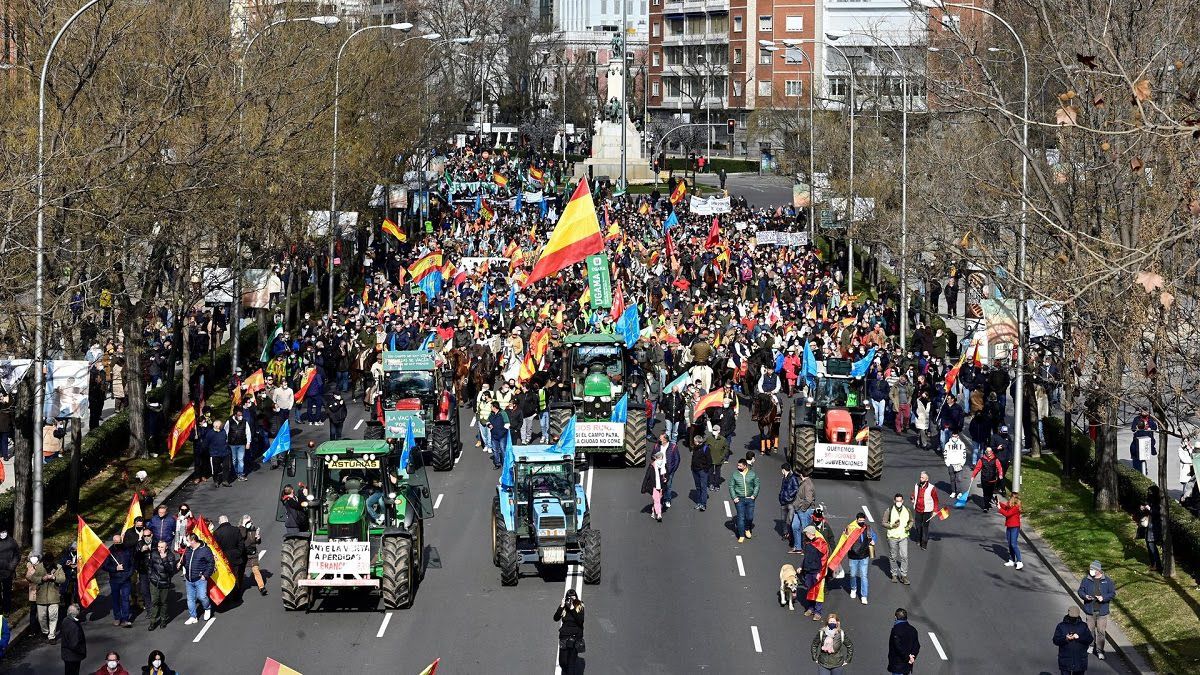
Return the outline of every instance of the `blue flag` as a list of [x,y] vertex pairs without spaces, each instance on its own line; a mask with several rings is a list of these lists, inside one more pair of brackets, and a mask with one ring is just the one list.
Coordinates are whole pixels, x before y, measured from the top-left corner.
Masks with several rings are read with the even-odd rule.
[[390,336],[389,343],[389,351],[396,351],[396,345],[397,333],[392,332]]
[[636,343],[640,334],[640,318],[637,304],[636,303],[627,307],[618,320],[614,328],[616,333],[622,335],[624,338],[627,348],[632,348]]
[[679,225],[677,214],[673,210],[664,222],[663,225],[663,231],[664,237],[668,230],[675,226]]
[[481,210],[482,202],[481,194],[476,196],[473,209],[473,214],[477,215]]
[[572,416],[568,421],[561,434],[558,440],[552,448],[555,453],[568,454],[575,454],[576,449],[575,434],[576,417]]
[[487,282],[481,292],[480,296],[479,305],[482,311],[486,314],[490,297],[490,282]]
[[432,331],[425,338],[422,342],[419,348],[421,350],[425,350],[429,349],[433,341],[436,336],[436,332]]
[[515,202],[514,209],[515,212],[519,213],[522,209],[524,200],[523,195],[523,190],[518,190]]
[[436,297],[442,292],[443,286],[443,275],[437,270],[432,273],[428,274],[420,281],[418,285],[425,294],[427,299],[431,300]]
[[875,357],[876,348],[872,347],[870,351],[861,359],[853,363],[851,373],[851,377],[864,377],[867,373]]
[[516,284],[510,286],[510,290],[507,302],[506,309],[511,310],[515,307],[516,301]]
[[548,213],[548,208],[547,199],[544,194],[543,197],[539,205],[540,217],[544,219]]
[[404,446],[399,462],[399,468],[406,476],[408,473],[408,467],[411,460],[411,451],[416,448],[413,426],[411,417],[408,417],[407,422]]
[[276,435],[262,459],[263,462],[272,459],[289,451],[291,447],[291,443],[290,420],[285,420],[280,427]]
[[513,489],[513,468],[515,461],[515,455],[512,444],[511,431],[506,434],[506,439],[501,474],[500,485],[506,489]]
[[804,376],[809,387],[811,388],[815,386],[815,379],[818,373],[816,360],[811,349],[811,343],[806,340],[804,348],[802,368]]
[[628,410],[629,394],[625,393],[613,408],[612,411],[610,421],[615,423],[619,423],[623,424],[627,422],[628,416]]

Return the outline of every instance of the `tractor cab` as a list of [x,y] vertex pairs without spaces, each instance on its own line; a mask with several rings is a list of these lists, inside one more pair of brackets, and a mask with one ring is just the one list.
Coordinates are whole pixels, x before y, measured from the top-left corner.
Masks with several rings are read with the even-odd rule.
[[569,383],[570,400],[551,402],[550,438],[557,437],[572,416],[577,417],[578,451],[580,461],[590,454],[623,455],[625,462],[632,466],[644,463],[647,440],[644,412],[631,405],[623,419],[614,419],[614,408],[631,389],[630,380],[634,367],[631,351],[627,348],[623,337],[609,333],[567,335],[563,340],[563,382]]
[[452,470],[455,455],[461,450],[458,409],[449,380],[438,366],[432,352],[425,350],[412,351],[383,351],[381,358],[383,374],[375,404],[375,415],[365,435],[369,438],[404,439],[411,421],[414,437],[423,449],[427,448],[433,452],[433,467],[440,471]]

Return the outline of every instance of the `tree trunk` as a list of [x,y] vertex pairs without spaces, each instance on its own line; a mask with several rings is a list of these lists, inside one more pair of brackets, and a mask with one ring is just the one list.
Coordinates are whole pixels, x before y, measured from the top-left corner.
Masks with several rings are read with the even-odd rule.
[[1073,363],[1069,363],[1066,357],[1068,346],[1072,343],[1069,320],[1069,310],[1064,307],[1063,318],[1063,357],[1060,362],[1059,367],[1060,378],[1062,379],[1062,392],[1061,403],[1063,411],[1063,426],[1067,440],[1066,446],[1063,450],[1063,474],[1069,477],[1073,471],[1072,456],[1070,451],[1072,435],[1073,415],[1073,409],[1075,402],[1075,390],[1074,367]]
[[1169,495],[1168,486],[1168,455],[1167,451],[1169,438],[1166,426],[1166,413],[1159,400],[1155,400],[1153,410],[1154,416],[1158,421],[1159,426],[1157,474],[1158,497],[1161,516],[1161,528],[1159,540],[1162,568],[1161,572],[1164,577],[1172,577],[1174,571],[1169,514],[1172,500]]
[[1117,467],[1118,400],[1111,393],[1119,390],[1125,360],[1123,355],[1116,353],[1111,358],[1103,385],[1106,390],[1101,406],[1103,421],[1097,438],[1104,442],[1096,445],[1097,465],[1094,487],[1094,505],[1097,510],[1113,510],[1119,508],[1119,500],[1116,467]]
[[33,403],[34,399],[33,372],[22,379],[18,387],[17,404],[14,408],[13,428],[15,433],[14,442],[14,509],[12,533],[18,546],[23,547],[30,545],[32,466]]
[[141,378],[143,370],[144,340],[143,335],[146,319],[145,305],[142,301],[133,307],[126,304],[125,319],[122,323],[124,334],[126,387],[127,405],[126,409],[129,431],[129,445],[127,457],[144,458],[149,455],[145,440],[145,420],[146,390]]
[[[180,405],[181,408],[193,400],[192,396],[190,379],[191,371],[190,334],[190,326],[184,323],[182,327],[181,348],[181,371],[182,399]],[[202,411],[197,411],[198,414]]]

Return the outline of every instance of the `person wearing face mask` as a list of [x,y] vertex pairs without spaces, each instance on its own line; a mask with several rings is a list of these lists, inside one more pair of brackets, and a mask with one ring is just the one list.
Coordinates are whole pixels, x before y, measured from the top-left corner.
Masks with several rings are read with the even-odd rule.
[[174,532],[174,540],[171,547],[178,553],[182,553],[187,544],[187,533],[193,519],[193,516],[187,503],[183,503],[179,508],[178,514],[176,518],[176,526]]
[[329,434],[330,440],[340,440],[342,437],[342,429],[347,416],[347,411],[345,403],[340,393],[333,395],[329,403],[326,407],[326,415],[329,421]]
[[818,667],[818,675],[842,675],[845,666],[849,665],[853,657],[854,649],[852,642],[841,626],[839,618],[836,613],[830,613],[827,618],[826,625],[819,629],[811,645],[811,657]]
[[104,664],[93,673],[93,675],[130,675],[120,662],[119,654],[115,651],[109,651],[106,655],[106,660]]
[[898,492],[894,497],[893,504],[887,508],[884,518],[884,524],[889,545],[890,574],[893,583],[898,582],[909,584],[907,576],[908,568],[908,539],[912,521],[912,515],[904,505],[904,496]]
[[918,542],[922,550],[927,549],[929,537],[930,524],[934,516],[940,508],[937,488],[930,482],[928,473],[922,471],[919,476],[919,481],[914,487],[912,498]]
[[147,656],[147,665],[143,666],[141,670],[142,675],[175,675],[176,672],[167,665],[165,661],[165,654],[158,650],[154,650]]
[[11,611],[12,586],[20,557],[20,551],[15,541],[10,538],[7,528],[0,527],[0,613],[7,614]]
[[45,558],[31,554],[29,561],[33,568],[24,576],[33,591],[36,607],[36,623],[40,628],[43,635],[52,644],[57,644],[57,632],[59,615],[60,587],[66,580],[65,572],[51,553],[47,550]]
[[[266,596],[267,592],[261,571],[259,560],[258,547],[261,542],[261,530],[253,522],[248,514],[242,516],[243,539],[246,559],[257,587],[262,596]],[[239,578],[239,584],[243,582]]]
[[1088,576],[1081,581],[1077,591],[1078,596],[1084,603],[1087,626],[1095,640],[1094,645],[1088,648],[1088,653],[1094,653],[1099,660],[1105,660],[1103,649],[1106,639],[1106,631],[1110,605],[1116,594],[1116,587],[1110,578],[1105,575],[1100,561],[1093,561],[1090,566]]

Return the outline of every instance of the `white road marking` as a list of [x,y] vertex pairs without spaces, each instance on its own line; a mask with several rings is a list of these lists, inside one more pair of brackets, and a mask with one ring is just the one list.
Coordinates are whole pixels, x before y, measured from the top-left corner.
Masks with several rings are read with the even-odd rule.
[[354,427],[354,430],[358,430],[363,424],[365,420],[361,419],[360,418]]
[[870,511],[866,505],[862,505],[862,510],[866,517],[869,522],[875,522]]
[[727,518],[732,518],[733,516],[730,503],[729,501],[723,501],[725,513]]
[[739,555],[735,556],[739,576],[746,577],[742,556]]
[[200,631],[197,635],[193,640],[193,643],[197,643],[201,641],[204,636],[211,626],[215,621],[215,616],[204,623],[204,625]]
[[464,453],[460,452],[456,458],[455,457],[454,464],[456,465],[460,462],[462,458]]
[[751,630],[755,651],[758,653],[762,653],[762,648],[759,633],[757,627],[752,625]]
[[261,561],[263,557],[264,557],[266,553],[266,549],[260,549],[258,552],[258,559]]
[[476,423],[476,416],[472,415],[469,422],[469,427],[473,429]]
[[935,633],[931,631],[928,633],[934,646],[940,657],[943,661],[947,661],[948,657],[945,651],[939,641]]
[[441,503],[444,496],[444,493],[439,493],[436,499],[433,507],[435,510],[439,508]]
[[387,612],[384,616],[382,623],[377,632],[376,637],[381,638],[383,637],[392,617],[393,612]]
[[[568,573],[565,580],[564,597],[566,590],[574,589],[582,601],[582,572],[580,564],[570,564],[568,568]],[[589,457],[588,466],[580,474],[586,474],[586,478],[580,475],[585,484],[585,496],[590,510],[592,502],[592,489],[594,473],[591,456]],[[562,675],[562,671],[558,663],[558,649],[556,648],[554,675]]]

